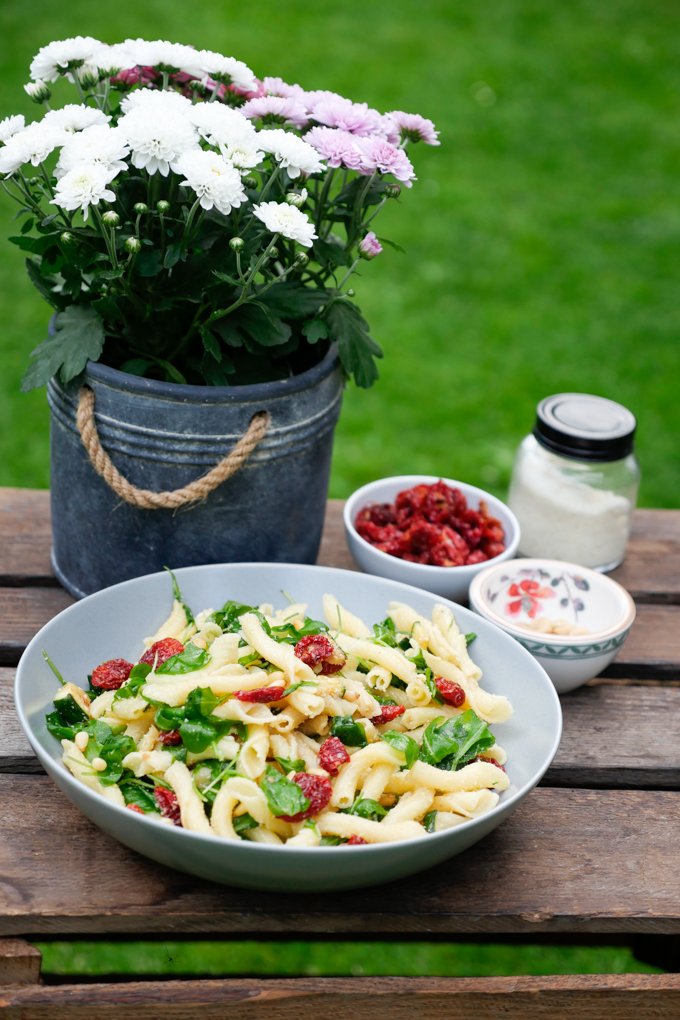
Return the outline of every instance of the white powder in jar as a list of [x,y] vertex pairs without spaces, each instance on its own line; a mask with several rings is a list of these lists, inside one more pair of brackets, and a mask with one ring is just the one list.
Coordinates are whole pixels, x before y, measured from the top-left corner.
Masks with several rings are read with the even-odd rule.
[[633,506],[627,498],[612,491],[595,488],[563,473],[552,459],[534,440],[531,445],[520,452],[515,468],[508,503],[518,519],[521,530],[519,553],[525,556],[558,559],[593,568],[610,567],[620,562],[624,557],[632,520]]

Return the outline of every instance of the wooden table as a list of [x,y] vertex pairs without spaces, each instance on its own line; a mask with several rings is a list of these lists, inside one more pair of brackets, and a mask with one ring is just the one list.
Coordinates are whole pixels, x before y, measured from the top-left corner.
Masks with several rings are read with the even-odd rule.
[[[407,881],[352,893],[301,896],[265,894],[219,886],[172,871],[135,854],[97,829],[66,800],[42,771],[16,721],[12,701],[13,666],[37,629],[73,601],[55,581],[50,568],[49,498],[47,492],[4,489],[0,493],[0,937],[0,1018],[181,1018],[185,1020],[305,1020],[326,1015],[345,1020],[491,1018],[675,1018],[680,1016],[679,974],[486,978],[338,978],[123,981],[53,985],[39,983],[40,954],[30,945],[31,938],[237,938],[464,939],[628,943],[641,958],[678,972],[680,963],[680,511],[638,511],[627,562],[614,573],[636,598],[639,613],[630,637],[606,675],[562,699],[565,731],[559,751],[543,782],[498,830],[462,855]],[[343,539],[339,501],[330,501],[320,563],[354,569]]]

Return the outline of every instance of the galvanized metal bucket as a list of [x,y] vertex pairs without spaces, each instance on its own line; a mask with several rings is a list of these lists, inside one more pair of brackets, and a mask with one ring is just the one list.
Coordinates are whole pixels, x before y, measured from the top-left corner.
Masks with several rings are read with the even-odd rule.
[[[57,579],[78,599],[118,582],[162,569],[217,562],[315,562],[320,542],[328,488],[334,430],[341,408],[343,376],[334,346],[318,365],[298,376],[276,382],[230,388],[169,384],[134,376],[89,361],[83,380],[64,385],[54,377],[47,387],[51,418],[51,496],[53,537],[52,562]],[[135,486],[157,492],[179,489],[205,473],[230,452],[258,411],[267,411],[272,418],[266,435],[239,470],[211,493],[204,502],[176,510],[138,509],[121,500],[92,466],[75,423],[79,390],[83,383],[94,391],[96,400],[96,428],[102,445],[121,474]]]

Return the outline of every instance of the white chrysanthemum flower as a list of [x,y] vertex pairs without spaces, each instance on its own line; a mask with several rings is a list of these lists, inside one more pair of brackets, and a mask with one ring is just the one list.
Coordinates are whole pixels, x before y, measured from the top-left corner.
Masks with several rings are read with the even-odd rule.
[[252,71],[244,62],[231,57],[225,57],[221,54],[207,50],[193,51],[193,57],[180,67],[182,71],[195,77],[203,79],[209,77],[214,80],[226,84],[233,84],[243,91],[254,91],[258,88],[257,81]]
[[37,166],[47,158],[56,147],[63,145],[70,136],[60,128],[53,126],[45,126],[44,121],[31,123],[26,129],[11,136],[0,150],[0,174],[8,175],[14,173],[22,164],[30,162],[33,166]]
[[162,67],[169,70],[178,71],[193,58],[196,51],[192,47],[182,44],[172,43],[162,40],[147,41],[140,38],[135,40],[129,39],[123,44],[132,56],[132,66],[140,65],[145,66]]
[[223,156],[241,170],[246,171],[260,165],[265,153],[258,146],[258,134],[252,124],[238,111],[222,104],[200,103],[192,107],[189,118],[210,145],[219,148]]
[[115,201],[115,193],[106,187],[111,181],[111,175],[101,163],[96,164],[83,164],[74,168],[58,181],[55,191],[55,197],[49,202],[70,211],[80,209],[86,221],[90,205],[97,205],[101,199],[110,202]]
[[194,190],[202,208],[209,210],[215,207],[221,214],[228,215],[234,207],[240,206],[246,199],[239,172],[220,155],[214,152],[197,149],[185,153],[178,159],[175,168],[177,173],[183,175],[186,179],[180,182],[180,186],[188,186]]
[[101,72],[106,72],[107,75],[113,76],[120,71],[124,69],[128,69],[135,66],[135,62],[129,49],[124,43],[110,45],[104,44],[94,53],[93,61]]
[[287,169],[290,178],[297,178],[301,172],[309,175],[325,170],[325,165],[319,158],[318,152],[310,145],[297,136],[282,129],[267,129],[260,131],[257,135],[258,145],[267,152],[271,154],[279,164]]
[[249,145],[247,141],[239,140],[235,140],[219,144],[220,153],[244,174],[260,165],[265,155],[263,151],[257,148],[257,144],[253,145]]
[[85,63],[91,63],[95,53],[102,45],[99,41],[91,37],[78,36],[60,41],[54,41],[41,48],[38,53],[33,59],[30,66],[30,77],[34,80],[53,82],[72,68],[80,67]]
[[119,122],[118,126],[132,149],[131,163],[138,169],[146,169],[149,174],[160,172],[162,176],[167,176],[174,163],[183,153],[198,147],[199,136],[196,129],[187,118],[169,110],[138,108],[124,115]]
[[25,129],[25,119],[23,115],[9,116],[0,121],[0,142],[5,142],[14,135]]
[[317,236],[314,232],[314,226],[307,215],[294,206],[286,203],[278,203],[273,201],[254,206],[253,211],[254,215],[260,219],[268,230],[292,240],[296,241],[304,247],[311,247],[313,241]]
[[65,131],[72,133],[83,130],[94,125],[106,125],[112,118],[100,110],[81,104],[68,104],[60,109],[48,111],[43,118],[41,123],[46,126],[60,128]]
[[179,114],[185,116],[190,116],[193,108],[191,101],[177,92],[168,90],[160,90],[148,88],[140,88],[133,91],[121,101],[121,111],[126,114],[134,110],[142,109],[151,113],[160,113]]
[[63,147],[55,171],[58,180],[78,165],[94,163],[103,165],[112,176],[129,168],[124,160],[130,151],[125,136],[118,128],[111,128],[107,125],[94,125],[71,137]]

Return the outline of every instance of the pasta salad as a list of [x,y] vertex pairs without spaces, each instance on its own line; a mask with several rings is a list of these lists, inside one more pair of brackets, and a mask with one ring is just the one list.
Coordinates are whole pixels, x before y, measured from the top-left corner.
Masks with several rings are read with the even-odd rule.
[[507,757],[486,724],[506,721],[513,711],[509,701],[480,687],[481,672],[470,657],[467,645],[474,635],[462,635],[449,608],[437,604],[428,620],[404,603],[391,602],[385,619],[371,628],[329,594],[323,597],[325,621],[310,619],[302,602],[275,611],[272,605],[248,606],[233,600],[193,616],[174,580],[173,612],[154,636],[145,639],[146,649],[136,664],[116,658],[94,668],[88,691],[63,679],[47,654],[43,653],[62,683],[46,727],[62,743],[64,764],[74,777],[105,798],[157,822],[227,839],[290,846],[361,845],[424,837],[490,811],[509,784],[504,766]]

